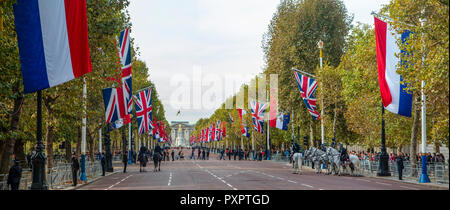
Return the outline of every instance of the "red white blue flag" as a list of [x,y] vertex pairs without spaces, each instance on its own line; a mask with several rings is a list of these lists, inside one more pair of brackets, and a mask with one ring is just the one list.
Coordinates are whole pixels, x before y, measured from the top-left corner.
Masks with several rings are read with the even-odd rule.
[[[375,21],[375,31],[377,51],[378,76],[382,101],[385,108],[391,112],[407,117],[411,117],[412,103],[413,95],[403,89],[406,88],[406,84],[402,84],[403,78],[396,72],[398,63],[404,64],[395,54],[406,53],[399,48],[396,42],[399,37],[399,35],[394,32],[389,24],[374,17]],[[409,36],[410,32],[406,30],[401,36],[403,44]]]
[[151,88],[145,90],[138,93],[135,97],[135,103],[136,115],[138,122],[138,129],[140,134],[142,134],[146,133],[151,129],[153,128],[152,121],[151,122],[152,116],[152,112],[151,95],[152,93]]
[[315,92],[317,88],[318,85],[316,81],[312,78],[303,75],[298,72],[294,71],[294,75],[296,79],[299,90],[300,90],[301,96],[308,110],[314,119],[320,120],[320,115],[316,108],[316,104],[317,105]]
[[15,24],[19,49],[24,88],[24,93],[30,93],[59,85],[92,71],[89,48],[86,6],[86,0],[60,0],[56,1],[40,0],[18,0],[14,7]]

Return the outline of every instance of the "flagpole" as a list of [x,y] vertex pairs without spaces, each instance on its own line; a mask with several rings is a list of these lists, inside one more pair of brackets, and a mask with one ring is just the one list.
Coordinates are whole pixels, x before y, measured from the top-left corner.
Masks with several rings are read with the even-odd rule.
[[129,153],[128,164],[131,165],[132,163],[132,153],[131,140],[132,136],[131,135],[131,121],[129,124],[129,138],[128,145]]
[[99,157],[101,161],[102,155],[102,129],[99,129]]
[[83,102],[84,100],[83,111],[84,109],[82,120],[82,134],[81,153],[81,169],[80,180],[83,181],[87,181],[86,172],[86,156],[85,158],[86,150],[86,115],[87,107],[86,109],[87,99],[87,88],[86,79],[87,78],[83,77]]
[[313,78],[317,78],[317,77],[311,74],[297,69],[293,67],[292,69],[293,71],[297,71],[298,72],[306,75]]
[[[267,153],[266,151],[267,160],[270,160],[270,126],[269,117],[267,117]],[[267,103],[269,107],[270,109],[271,107],[269,105],[270,101],[269,103],[269,91],[266,90],[266,97]],[[267,115],[270,116],[270,114]]]
[[[431,181],[430,180],[427,174],[427,163],[426,150],[426,146],[427,142],[426,141],[427,137],[426,130],[426,96],[424,93],[425,83],[426,82],[422,80],[421,89],[422,106],[421,121],[422,133],[421,131],[422,143],[422,159],[421,157],[422,163],[422,173],[420,177],[419,183],[428,183]],[[424,66],[424,62],[425,56],[426,55],[422,54],[422,60],[421,58],[422,66]],[[421,27],[423,28],[424,24],[424,20],[422,18],[421,20]],[[424,36],[423,32],[422,31],[422,40]],[[424,45],[423,48],[425,48]],[[422,13],[424,12],[423,10]]]
[[[323,119],[324,113],[324,104],[323,100],[324,96],[323,89],[323,82],[322,80],[321,91],[321,106],[322,104],[321,113],[321,143],[324,144],[324,123]],[[318,43],[318,47],[320,50],[320,69],[323,70],[323,42],[320,40]]]

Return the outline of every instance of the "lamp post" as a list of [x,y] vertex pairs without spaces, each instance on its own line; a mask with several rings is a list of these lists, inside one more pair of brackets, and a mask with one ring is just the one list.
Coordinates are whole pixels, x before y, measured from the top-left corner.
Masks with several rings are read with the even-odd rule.
[[86,113],[87,107],[86,109],[87,99],[87,90],[86,77],[83,77],[83,101],[84,103],[83,108],[82,127],[82,133],[81,152],[81,159],[80,163],[81,167],[80,180],[83,181],[87,181],[86,172]]
[[381,133],[381,151],[379,157],[379,166],[377,174],[377,176],[391,176],[388,169],[388,161],[389,157],[386,150],[385,139],[385,128],[384,111],[384,107],[382,103],[382,110]]
[[[321,101],[322,106],[321,111],[321,143],[324,144],[324,124],[323,120],[324,110],[323,93],[323,88],[321,85],[321,94],[322,92]],[[320,51],[320,69],[324,68],[323,67],[323,42],[320,40],[317,45]]]
[[105,153],[106,167],[106,171],[109,172],[113,172],[112,158],[111,145],[110,137],[109,133],[110,133],[109,125],[108,124],[105,126],[106,130],[104,137],[105,147]]
[[46,177],[45,168],[46,157],[43,151],[45,147],[42,142],[42,94],[40,89],[37,93],[37,128],[36,135],[37,139],[36,140],[35,153],[32,157],[32,181],[31,190],[47,190],[48,186],[46,181]]

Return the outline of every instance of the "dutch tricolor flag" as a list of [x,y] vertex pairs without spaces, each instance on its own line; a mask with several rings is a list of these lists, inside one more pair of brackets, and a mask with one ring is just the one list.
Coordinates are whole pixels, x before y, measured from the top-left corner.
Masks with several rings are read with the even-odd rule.
[[[382,21],[374,17],[375,21],[375,29],[377,52],[378,74],[380,89],[383,105],[388,110],[394,113],[411,118],[412,94],[405,91],[404,89],[407,85],[401,84],[402,78],[396,71],[399,63],[404,61],[402,61],[394,55],[396,54],[403,53],[399,48],[396,42],[399,36],[388,23]],[[403,42],[405,42],[409,35],[410,31],[405,31],[401,36]]]
[[23,76],[24,92],[29,93],[55,86],[79,77],[92,71],[89,51],[86,6],[86,0],[18,0],[14,7],[15,22],[18,41],[21,65]]

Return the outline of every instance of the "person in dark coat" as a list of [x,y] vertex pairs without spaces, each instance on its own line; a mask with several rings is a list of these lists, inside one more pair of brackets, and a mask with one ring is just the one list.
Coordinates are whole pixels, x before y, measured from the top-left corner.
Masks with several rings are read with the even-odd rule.
[[171,152],[172,161],[174,161],[174,154],[175,154],[173,149]]
[[27,154],[26,158],[28,167],[31,169],[32,168],[31,157],[31,151]]
[[203,148],[202,155],[202,160],[205,160],[206,156],[205,148],[204,150]]
[[201,150],[202,149],[198,148],[198,155],[197,159],[200,160],[201,154]]
[[125,153],[122,155],[122,161],[124,165],[124,168],[123,173],[126,173],[126,168],[128,163],[128,159],[127,152],[123,152]]
[[15,160],[14,163],[14,165],[10,168],[7,181],[7,185],[11,185],[11,190],[17,190],[19,189],[20,181],[22,174],[22,169],[20,165],[18,164],[21,163],[17,160]]
[[76,186],[77,184],[78,175],[78,171],[80,167],[79,161],[78,160],[75,154],[76,153],[73,153],[72,158],[71,170],[72,170],[73,185],[71,186]]
[[101,157],[101,162],[102,172],[102,176],[106,176],[105,175],[106,161],[104,152],[102,152]]
[[400,152],[400,155],[397,156],[396,161],[398,172],[399,176],[399,180],[402,180],[402,174],[404,167],[403,160],[403,156]]
[[208,149],[206,153],[206,160],[210,160],[209,159],[210,150]]

